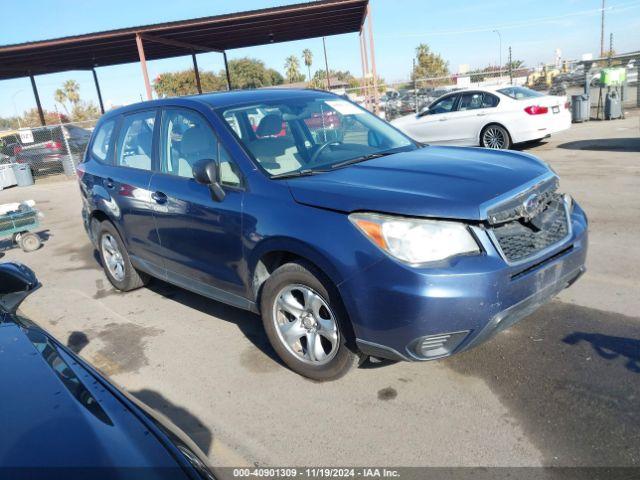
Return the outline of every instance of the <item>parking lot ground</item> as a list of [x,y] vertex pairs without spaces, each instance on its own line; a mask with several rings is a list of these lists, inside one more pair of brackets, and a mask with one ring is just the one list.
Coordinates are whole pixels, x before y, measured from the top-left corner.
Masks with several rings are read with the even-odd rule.
[[41,250],[27,254],[2,242],[3,261],[19,260],[33,267],[44,286],[24,303],[22,311],[77,351],[131,393],[170,418],[198,443],[215,465],[434,466],[640,465],[640,241],[640,117],[633,113],[624,120],[574,125],[571,130],[525,150],[546,160],[562,177],[562,189],[573,194],[590,216],[590,251],[587,275],[551,303],[475,350],[439,362],[364,366],[336,382],[320,384],[308,381],[283,368],[269,347],[257,316],[208,300],[158,281],[143,289],[126,294],[117,293],[105,279],[81,224],[79,191],[76,181],[49,182],[0,192],[0,203],[33,198],[45,214],[42,235],[47,239]]

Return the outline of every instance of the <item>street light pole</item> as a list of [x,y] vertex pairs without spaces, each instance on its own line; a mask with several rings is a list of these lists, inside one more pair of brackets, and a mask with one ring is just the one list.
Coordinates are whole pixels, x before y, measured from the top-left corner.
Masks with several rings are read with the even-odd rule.
[[17,107],[15,102],[15,98],[18,94],[23,92],[24,90],[22,89],[20,89],[13,93],[12,97],[12,101],[14,108],[15,114],[18,122],[19,130],[21,127],[20,117],[19,115]]
[[500,76],[503,76],[501,75],[502,71],[502,44],[501,35],[499,31],[500,30],[493,30],[493,32],[497,33],[497,34],[499,38],[499,68]]

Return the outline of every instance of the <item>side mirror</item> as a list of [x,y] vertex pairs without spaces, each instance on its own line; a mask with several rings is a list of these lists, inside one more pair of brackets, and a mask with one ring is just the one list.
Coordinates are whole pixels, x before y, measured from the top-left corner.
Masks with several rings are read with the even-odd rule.
[[226,195],[220,183],[220,171],[219,164],[212,160],[203,159],[197,162],[193,166],[193,176],[197,183],[210,186],[209,187],[211,194],[213,200],[219,202],[223,201]]
[[0,266],[0,309],[10,313],[15,313],[20,304],[34,291],[41,286],[36,277],[35,273],[27,267],[18,263],[2,263]]
[[418,114],[417,116],[420,117],[424,116],[429,114],[430,110],[429,107],[424,107]]

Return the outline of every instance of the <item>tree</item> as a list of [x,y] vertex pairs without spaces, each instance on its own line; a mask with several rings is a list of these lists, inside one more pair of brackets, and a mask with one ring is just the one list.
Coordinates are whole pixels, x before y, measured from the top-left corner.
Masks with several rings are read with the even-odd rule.
[[[266,86],[278,85],[284,83],[282,75],[274,69],[266,68],[263,62],[249,58],[233,59],[228,62],[230,75],[233,88],[258,88]],[[153,80],[153,87],[159,98],[197,94],[194,69],[181,71],[162,73]],[[201,85],[203,92],[220,91],[227,89],[226,71],[221,70],[217,73],[209,71],[200,71]]]
[[449,75],[448,63],[438,54],[432,51],[428,45],[421,43],[416,49],[416,66],[411,76],[412,80],[419,80],[427,78],[432,78],[445,77]]
[[504,66],[507,70],[510,68],[514,71],[519,69],[523,67],[524,65],[524,61],[522,60],[513,60],[510,62],[506,62],[508,63]]
[[72,108],[77,105],[80,101],[80,96],[79,92],[80,88],[79,84],[74,80],[67,80],[63,83],[62,88],[56,89],[54,96],[55,101],[61,104],[68,116],[70,111],[68,107],[69,103]]
[[312,78],[311,76],[311,72],[310,68],[313,62],[313,55],[310,49],[304,49],[302,53],[302,57],[305,65],[307,66],[308,72],[308,78],[310,82]]
[[[25,111],[22,116],[21,123],[22,127],[37,127],[41,126],[39,114],[37,108],[32,108],[32,109]],[[55,112],[44,110],[45,121],[47,125],[56,125],[60,123],[68,123],[70,118],[66,115]]]
[[299,63],[298,59],[295,55],[291,55],[285,59],[285,75],[287,79],[288,83],[292,83],[299,82],[304,80],[304,76],[299,70]]

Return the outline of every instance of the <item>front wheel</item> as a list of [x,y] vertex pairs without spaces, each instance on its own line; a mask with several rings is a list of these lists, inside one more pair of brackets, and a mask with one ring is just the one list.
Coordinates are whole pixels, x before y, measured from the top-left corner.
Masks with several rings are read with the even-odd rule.
[[279,268],[266,280],[261,297],[261,311],[264,327],[271,344],[282,360],[294,371],[306,377],[319,381],[333,380],[341,377],[357,362],[357,356],[347,344],[350,335],[345,312],[335,290],[318,270],[311,265],[303,262],[287,263]]
[[481,134],[480,141],[482,147],[494,149],[509,149],[511,146],[511,140],[508,131],[503,127],[499,125],[489,125],[484,128]]

